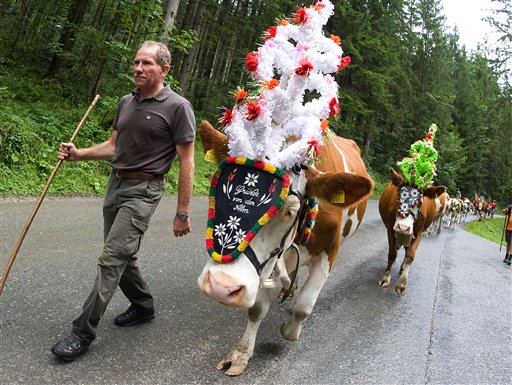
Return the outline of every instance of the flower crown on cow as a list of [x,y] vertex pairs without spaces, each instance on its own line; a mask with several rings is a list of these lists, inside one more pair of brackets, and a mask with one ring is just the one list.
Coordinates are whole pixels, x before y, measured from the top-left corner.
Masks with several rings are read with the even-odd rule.
[[431,124],[424,140],[419,140],[411,145],[410,153],[410,157],[405,157],[402,161],[397,163],[400,170],[404,176],[404,180],[410,185],[415,185],[421,189],[425,189],[433,183],[433,177],[437,175],[435,171],[436,167],[435,163],[438,157],[438,152],[434,149],[433,143],[437,129],[437,125],[433,123]]
[[309,7],[299,8],[292,19],[285,19],[263,33],[263,45],[246,56],[246,67],[257,86],[257,90],[248,93],[242,86],[234,92],[235,104],[232,109],[227,109],[219,121],[229,139],[228,150],[230,156],[262,160],[283,169],[289,169],[298,164],[313,160],[322,148],[324,136],[329,133],[327,119],[338,114],[340,110],[338,99],[338,85],[331,74],[341,70],[350,63],[350,56],[342,57],[342,52],[340,38],[333,35],[326,37],[322,29],[333,12],[334,7],[330,0],[322,0]]

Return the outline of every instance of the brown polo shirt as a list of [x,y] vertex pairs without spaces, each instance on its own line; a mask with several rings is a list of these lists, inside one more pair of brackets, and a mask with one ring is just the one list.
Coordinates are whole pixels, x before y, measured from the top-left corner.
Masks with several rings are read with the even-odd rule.
[[168,172],[176,155],[176,144],[193,141],[195,137],[195,116],[190,102],[181,96],[170,90],[169,86],[165,86],[158,94],[153,97],[139,101],[139,93],[138,88],[130,94],[122,97],[119,103],[113,125],[113,130],[117,131],[116,149],[114,158],[111,162],[112,169],[126,171],[139,171],[154,174],[164,174]]

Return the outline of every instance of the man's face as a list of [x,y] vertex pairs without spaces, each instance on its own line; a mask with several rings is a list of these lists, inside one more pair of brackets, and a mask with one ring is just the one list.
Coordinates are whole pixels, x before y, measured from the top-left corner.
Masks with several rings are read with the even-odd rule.
[[169,69],[169,65],[162,66],[158,64],[156,58],[157,46],[146,46],[139,50],[136,55],[133,63],[134,79],[137,86],[141,89],[151,89],[162,83]]

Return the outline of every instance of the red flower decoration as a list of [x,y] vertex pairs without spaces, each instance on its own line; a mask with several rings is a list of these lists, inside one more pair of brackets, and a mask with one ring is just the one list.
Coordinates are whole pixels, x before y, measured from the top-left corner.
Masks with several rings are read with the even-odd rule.
[[430,133],[429,132],[426,136],[426,140],[428,141],[432,141],[432,134]]
[[227,108],[224,114],[219,120],[219,124],[223,127],[230,125],[234,116],[234,112],[232,110],[228,109]]
[[340,106],[336,97],[334,97],[329,101],[330,117],[331,117],[335,115],[340,112]]
[[307,141],[309,146],[308,149],[308,153],[309,153],[313,156],[311,157],[316,157],[320,154],[321,150],[321,147],[316,140]]
[[276,36],[277,28],[278,27],[274,26],[266,30],[265,34],[264,32],[263,40],[266,41],[270,39],[275,37]]
[[350,56],[346,56],[342,58],[339,65],[338,66],[338,70],[341,70],[348,66],[351,62],[351,60]]
[[253,72],[257,70],[258,64],[258,59],[257,52],[253,52],[255,51],[251,52],[246,56],[246,67],[248,70]]
[[307,13],[305,8],[299,8],[295,14],[294,17],[295,23],[300,25],[306,22],[308,18]]
[[251,121],[256,119],[259,115],[261,111],[261,107],[253,103],[249,103],[247,106],[247,111],[246,116],[247,120]]
[[311,70],[313,70],[313,65],[306,59],[304,59],[299,67],[295,69],[295,73],[298,75],[304,76],[308,77],[310,73]]

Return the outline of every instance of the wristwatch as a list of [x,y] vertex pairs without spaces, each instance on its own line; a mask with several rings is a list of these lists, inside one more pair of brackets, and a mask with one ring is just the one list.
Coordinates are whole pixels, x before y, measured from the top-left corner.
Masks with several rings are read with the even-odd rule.
[[176,213],[176,217],[181,220],[184,221],[185,221],[189,218],[189,214],[185,213]]

